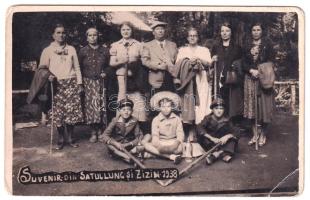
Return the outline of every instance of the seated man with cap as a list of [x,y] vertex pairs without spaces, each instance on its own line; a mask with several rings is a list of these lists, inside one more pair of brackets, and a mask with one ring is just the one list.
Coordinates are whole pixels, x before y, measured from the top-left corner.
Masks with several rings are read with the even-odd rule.
[[151,135],[149,134],[145,135],[141,143],[142,143],[145,148],[145,159],[150,155],[146,152],[165,158],[172,160],[175,164],[179,164],[182,158],[181,156],[183,152],[184,133],[181,118],[171,111],[176,108],[178,108],[180,101],[180,97],[176,94],[168,91],[164,91],[155,94],[151,99],[151,106],[155,109],[161,112],[154,118],[152,122],[152,126]]
[[128,99],[122,99],[119,103],[118,112],[117,116],[114,118],[112,120],[101,136],[99,138],[100,141],[106,143],[111,156],[117,157],[122,159],[126,162],[132,164],[133,162],[127,155],[127,154],[123,152],[123,148],[133,154],[139,154],[144,149],[143,146],[138,146],[143,136],[141,129],[140,131],[138,120],[132,116],[132,110],[134,105],[132,101]]
[[204,118],[197,126],[197,130],[199,137],[199,143],[204,147],[206,151],[211,148],[215,145],[219,143],[222,145],[207,157],[207,164],[212,164],[216,160],[220,158],[225,162],[230,162],[234,154],[237,150],[238,144],[237,130],[232,125],[231,121],[224,115],[225,111],[225,103],[222,98],[217,98],[213,100],[213,101],[210,107],[212,109],[212,113],[204,117]]
[[175,43],[165,39],[165,35],[167,23],[163,22],[156,21],[151,25],[152,31],[153,29],[154,40],[149,42],[145,43],[142,49],[141,58],[143,65],[149,69],[149,83],[151,86],[154,93],[161,91],[174,91],[173,78],[169,72],[174,66],[178,50],[177,51],[177,46]]

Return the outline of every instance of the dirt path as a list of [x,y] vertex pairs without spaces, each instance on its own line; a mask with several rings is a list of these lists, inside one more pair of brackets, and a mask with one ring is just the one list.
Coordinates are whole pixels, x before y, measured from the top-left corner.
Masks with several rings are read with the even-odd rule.
[[[41,173],[49,171],[61,172],[64,171],[103,170],[124,169],[131,166],[117,160],[113,160],[108,156],[106,148],[103,144],[99,143],[91,144],[87,140],[89,136],[87,128],[81,126],[76,129],[76,135],[79,140],[80,147],[76,149],[65,147],[63,151],[59,152],[55,152],[51,157],[48,153],[49,135],[49,127],[40,127],[21,130],[14,132],[13,167],[13,187],[15,195],[101,195],[150,194],[154,195],[173,194],[206,194],[229,193],[244,193],[245,196],[250,192],[254,193],[261,192],[268,193],[286,176],[298,168],[298,121],[297,117],[278,115],[274,123],[270,129],[270,135],[266,146],[257,151],[252,147],[247,146],[248,137],[240,138],[239,153],[235,158],[232,163],[228,164],[219,161],[211,166],[206,166],[204,163],[196,167],[187,174],[182,179],[167,187],[163,187],[152,181],[124,182],[95,182],[56,183],[37,185],[24,185],[17,182],[17,174],[20,168],[24,166],[29,165],[34,173]],[[273,192],[296,192],[298,187],[298,172],[291,176]],[[148,167],[156,168],[165,167],[176,167],[167,160],[150,159],[145,162]],[[184,161],[176,168],[181,169],[188,164]]]

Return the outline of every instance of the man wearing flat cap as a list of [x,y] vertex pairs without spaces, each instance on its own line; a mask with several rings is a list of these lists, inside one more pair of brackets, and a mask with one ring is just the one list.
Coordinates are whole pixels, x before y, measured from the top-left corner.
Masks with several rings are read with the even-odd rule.
[[151,41],[144,44],[142,52],[142,61],[143,65],[149,69],[149,78],[148,80],[151,86],[154,94],[160,91],[174,91],[174,86],[172,77],[170,73],[169,74],[170,69],[174,67],[175,62],[177,53],[177,47],[175,43],[165,39],[165,34],[167,23],[163,22],[156,21],[151,25],[152,31],[153,29],[154,40]]

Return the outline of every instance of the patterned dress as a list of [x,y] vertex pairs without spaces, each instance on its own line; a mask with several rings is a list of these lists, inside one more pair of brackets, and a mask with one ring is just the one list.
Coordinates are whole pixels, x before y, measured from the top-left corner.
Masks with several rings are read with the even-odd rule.
[[49,115],[51,115],[50,119],[53,119],[54,124],[59,127],[65,124],[73,125],[80,122],[83,122],[83,117],[82,110],[81,101],[79,93],[78,84],[82,84],[82,79],[77,55],[74,47],[66,44],[62,45],[62,46],[53,41],[49,46],[44,49],[41,55],[39,67],[47,67],[51,73],[55,76],[57,80],[55,84],[54,91],[55,95],[53,101],[52,110],[50,110]]
[[83,78],[85,97],[83,100],[83,109],[84,117],[86,124],[102,123],[102,119],[106,117],[102,111],[106,110],[106,104],[104,100],[104,81],[100,75],[108,65],[109,59],[108,61],[109,55],[108,50],[104,47],[100,46],[95,49],[88,45],[80,50],[79,55],[79,60],[81,64],[81,69]]
[[[252,69],[258,69],[258,65],[265,62],[272,61],[274,53],[273,49],[268,40],[262,39],[260,44],[254,44],[251,40],[247,42],[245,49],[245,53],[243,59],[243,69],[245,73],[244,88],[244,117],[250,119],[254,119],[257,117],[259,123],[270,123],[272,119],[272,116],[274,108],[274,92],[273,88],[269,89],[263,89],[260,84],[258,79],[252,77],[249,71]],[[255,53],[256,50],[257,55],[257,59],[254,61],[252,53]],[[257,98],[257,114],[255,111],[255,98]]]
[[[80,96],[78,91],[78,87],[76,79],[73,78],[69,79],[57,80],[57,90],[53,103],[53,113],[54,123],[58,126],[60,126],[64,124],[74,125],[75,124],[83,121],[82,107],[81,105]],[[50,115],[52,114],[50,111]]]

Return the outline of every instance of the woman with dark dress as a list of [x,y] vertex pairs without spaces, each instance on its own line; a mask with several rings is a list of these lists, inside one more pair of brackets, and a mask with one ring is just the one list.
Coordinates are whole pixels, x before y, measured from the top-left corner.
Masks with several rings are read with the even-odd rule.
[[[241,63],[242,52],[240,46],[234,43],[232,37],[232,28],[230,23],[224,22],[220,27],[220,34],[221,38],[212,49],[211,53],[212,55],[212,59],[217,62],[217,85],[219,89],[219,94],[223,99],[226,103],[226,111],[227,116],[231,119],[234,124],[239,124],[243,114],[243,80],[242,71],[240,63]],[[238,76],[237,82],[233,83],[227,83],[227,72],[231,72],[234,71]]]
[[[258,139],[258,145],[263,146],[266,142],[266,131],[267,125],[271,123],[272,115],[274,104],[274,92],[273,88],[267,89],[262,87],[259,81],[259,77],[260,73],[257,66],[263,63],[271,62],[274,54],[271,44],[263,35],[263,29],[261,23],[255,23],[251,28],[251,39],[248,40],[245,46],[243,57],[243,62],[242,66],[245,73],[244,90],[244,117],[251,120],[253,134],[255,129],[255,118],[257,118],[257,125],[258,133],[256,138],[254,134],[252,138],[248,144],[250,145],[254,144]],[[257,99],[257,113],[255,107],[256,97]]]
[[[79,58],[85,91],[84,102],[83,101],[85,123],[90,126],[92,130],[90,139],[88,140],[93,143],[98,141],[98,137],[101,133],[101,128],[103,120],[102,118],[104,117],[102,111],[105,107],[105,103],[103,98],[103,94],[104,77],[106,76],[104,72],[105,68],[107,68],[109,64],[109,50],[106,48],[98,44],[98,33],[97,29],[93,28],[89,28],[86,33],[88,45],[82,48],[79,52]],[[104,125],[107,126],[107,124]]]

